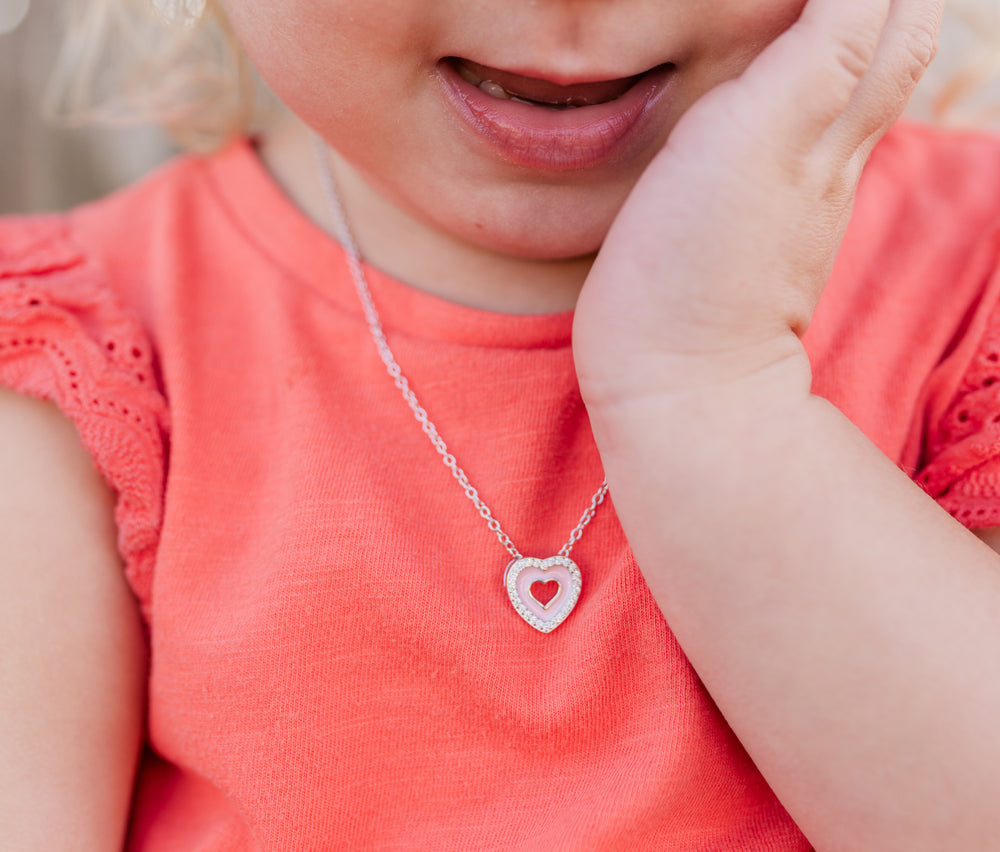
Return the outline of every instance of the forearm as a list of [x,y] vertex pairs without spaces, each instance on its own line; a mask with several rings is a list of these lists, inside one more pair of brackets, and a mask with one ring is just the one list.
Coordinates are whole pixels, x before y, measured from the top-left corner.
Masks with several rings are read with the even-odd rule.
[[665,394],[590,412],[616,506],[650,588],[696,670],[774,789],[820,850],[990,849],[1000,832],[995,804],[1000,794],[1000,572],[996,555],[944,513],[842,415],[824,400],[784,390],[792,384],[767,372],[711,390]]

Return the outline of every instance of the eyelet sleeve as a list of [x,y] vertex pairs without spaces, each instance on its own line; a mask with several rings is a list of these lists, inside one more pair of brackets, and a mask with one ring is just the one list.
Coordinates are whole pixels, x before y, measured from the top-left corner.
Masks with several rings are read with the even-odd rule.
[[73,422],[101,474],[116,493],[118,544],[128,579],[147,616],[153,568],[162,516],[167,418],[165,402],[156,387],[152,349],[138,321],[119,303],[107,281],[74,243],[60,219],[17,219],[0,222],[0,384],[18,392],[54,402]]
[[937,388],[948,388],[948,394],[933,401],[929,408],[938,412],[929,419],[924,446],[924,462],[916,480],[919,484],[960,522],[971,528],[1000,527],[1000,270],[1000,234],[999,230],[992,238],[990,271],[979,307],[969,316],[965,342],[960,342],[941,368],[945,378],[937,383]]

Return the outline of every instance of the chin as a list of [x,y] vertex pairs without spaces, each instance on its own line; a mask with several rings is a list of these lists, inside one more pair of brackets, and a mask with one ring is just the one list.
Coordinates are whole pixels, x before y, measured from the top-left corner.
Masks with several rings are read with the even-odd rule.
[[495,253],[527,260],[558,261],[592,256],[600,249],[613,221],[616,211],[590,217],[588,221],[584,219],[578,206],[568,205],[546,215],[526,217],[520,211],[510,215],[494,215],[482,217],[486,224],[466,220],[456,230],[453,223],[433,223],[439,228],[448,228],[462,240]]
[[607,233],[607,228],[602,228],[600,233],[591,237],[577,233],[566,235],[555,235],[548,237],[543,234],[534,234],[529,238],[514,240],[500,249],[506,253],[533,260],[563,260],[593,255],[597,253],[601,246]]

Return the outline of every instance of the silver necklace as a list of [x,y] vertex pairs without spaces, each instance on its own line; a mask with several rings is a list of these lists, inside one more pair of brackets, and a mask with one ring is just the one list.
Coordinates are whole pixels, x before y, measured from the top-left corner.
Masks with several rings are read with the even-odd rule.
[[[363,270],[361,258],[337,191],[325,145],[319,137],[314,135],[313,142],[321,181],[337,235],[345,251],[350,272],[376,349],[388,373],[426,435],[471,502],[512,558],[505,570],[503,581],[511,604],[524,621],[542,633],[549,633],[561,624],[574,609],[582,589],[582,577],[579,567],[570,557],[570,552],[604,500],[608,490],[606,478],[592,497],[589,505],[558,554],[545,558],[525,557],[518,549],[480,496],[428,417],[396,360],[388,343]],[[544,589],[550,583],[556,583],[556,592],[546,600],[536,596],[532,588]]]

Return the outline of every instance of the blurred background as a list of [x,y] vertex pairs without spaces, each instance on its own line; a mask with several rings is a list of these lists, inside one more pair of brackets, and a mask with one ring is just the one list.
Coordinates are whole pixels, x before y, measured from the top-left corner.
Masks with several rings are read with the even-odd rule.
[[[58,127],[42,117],[43,94],[60,45],[60,15],[65,3],[79,0],[0,0],[0,213],[64,209],[106,193],[139,176],[174,153],[169,140],[155,129],[91,128]],[[931,116],[930,94],[943,79],[950,79],[958,68],[971,68],[970,81],[1000,72],[1000,53],[995,36],[990,47],[982,34],[1000,30],[1000,0],[951,0],[953,8],[942,36],[942,51],[926,83],[919,92],[911,112],[920,119]],[[975,97],[960,99],[949,116],[949,124],[988,123],[988,110],[1000,104],[1000,85],[981,87]]]
[[64,209],[99,196],[136,178],[172,154],[173,148],[164,135],[152,128],[67,128],[55,126],[42,117],[42,102],[47,81],[60,47],[62,4],[79,0],[0,0],[0,213],[23,212]]

